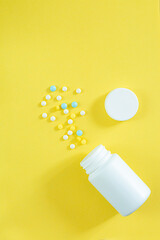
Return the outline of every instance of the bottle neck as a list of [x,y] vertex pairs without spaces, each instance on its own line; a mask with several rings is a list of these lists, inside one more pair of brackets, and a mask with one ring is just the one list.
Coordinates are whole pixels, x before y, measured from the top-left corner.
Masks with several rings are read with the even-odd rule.
[[81,161],[80,165],[85,169],[87,174],[91,174],[94,173],[107,162],[112,155],[110,151],[106,150],[104,146],[103,145],[99,145],[94,149]]

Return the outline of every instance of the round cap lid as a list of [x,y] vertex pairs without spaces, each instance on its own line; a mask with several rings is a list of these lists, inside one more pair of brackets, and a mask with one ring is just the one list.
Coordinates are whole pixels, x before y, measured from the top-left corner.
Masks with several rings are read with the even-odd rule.
[[105,100],[105,108],[108,115],[113,119],[120,121],[124,121],[132,118],[136,113],[138,109],[139,104],[137,96],[131,90],[124,88],[119,88],[115,89],[108,94]]

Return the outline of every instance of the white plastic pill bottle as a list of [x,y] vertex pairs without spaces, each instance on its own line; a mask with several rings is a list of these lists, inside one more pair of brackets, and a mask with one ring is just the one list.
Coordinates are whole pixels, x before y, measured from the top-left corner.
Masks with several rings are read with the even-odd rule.
[[99,145],[84,158],[80,164],[86,171],[87,174],[89,174],[89,178],[88,178],[91,183],[109,202],[121,215],[126,216],[132,213],[136,210],[146,201],[149,196],[151,192],[147,185],[136,175],[133,171],[122,159],[119,155],[115,154],[111,154],[111,152],[105,149],[104,145]]

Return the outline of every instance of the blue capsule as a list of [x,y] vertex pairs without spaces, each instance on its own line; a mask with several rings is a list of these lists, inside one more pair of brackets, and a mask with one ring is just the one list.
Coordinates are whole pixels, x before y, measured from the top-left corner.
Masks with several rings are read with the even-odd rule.
[[66,109],[67,108],[67,104],[66,103],[62,103],[61,106],[62,109]]
[[74,101],[74,102],[71,103],[71,105],[74,109],[75,108],[78,106],[78,103]]
[[54,85],[50,87],[50,91],[54,92],[55,90],[56,92],[56,85],[55,87]]
[[77,130],[76,134],[79,136],[82,136],[83,135],[83,131],[81,130]]

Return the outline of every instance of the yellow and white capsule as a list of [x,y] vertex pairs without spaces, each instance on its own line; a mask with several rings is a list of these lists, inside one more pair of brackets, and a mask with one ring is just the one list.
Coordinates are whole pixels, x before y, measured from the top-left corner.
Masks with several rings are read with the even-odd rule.
[[62,124],[58,124],[57,128],[60,130],[63,129],[63,125]]
[[75,113],[71,113],[70,117],[72,118],[70,119],[74,119],[76,116],[76,114]]
[[86,139],[82,139],[81,142],[82,145],[85,145],[87,143]]

